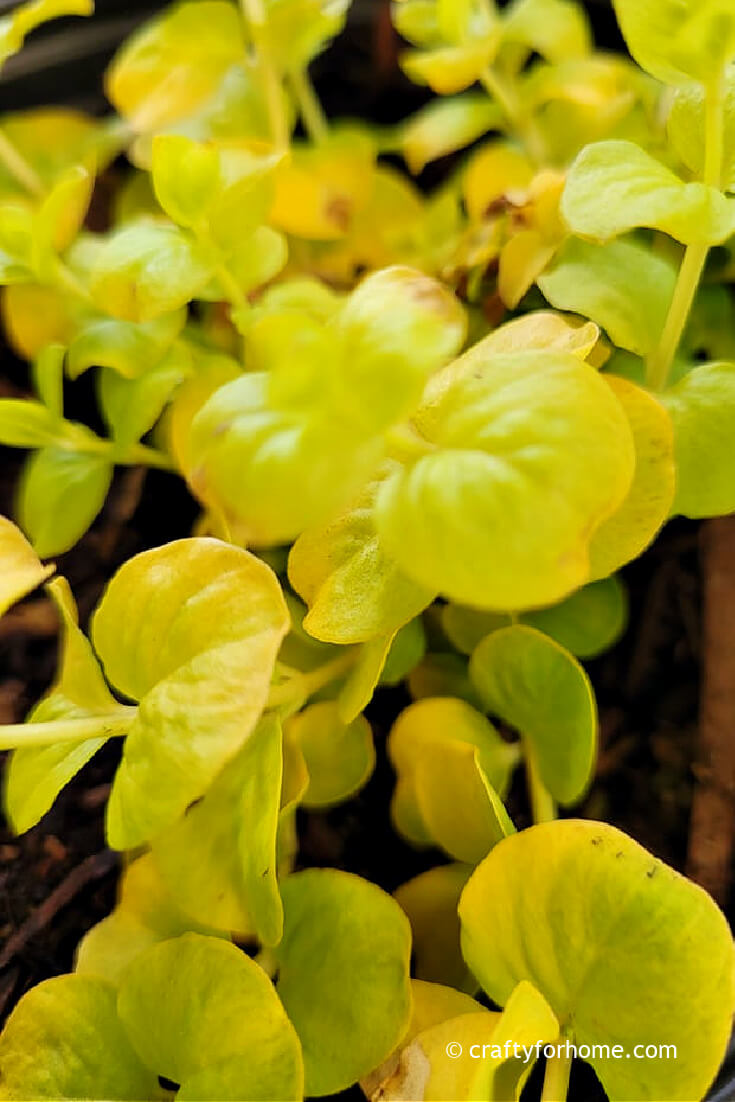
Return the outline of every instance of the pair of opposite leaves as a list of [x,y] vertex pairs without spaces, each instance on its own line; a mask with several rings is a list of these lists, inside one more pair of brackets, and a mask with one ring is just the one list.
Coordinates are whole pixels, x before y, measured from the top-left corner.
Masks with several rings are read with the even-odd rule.
[[[676,1046],[675,1057],[615,1060],[602,1051],[591,1060],[612,1102],[641,1098],[700,1100],[714,1075],[726,1045],[735,997],[735,962],[728,924],[708,896],[612,827],[592,822],[560,821],[535,827],[502,841],[471,875],[459,903],[464,956],[488,995],[506,1010],[501,1018],[484,1010],[465,995],[432,985],[415,984],[413,1018],[408,987],[409,942],[405,925],[381,891],[348,874],[316,869],[285,880],[286,937],[276,953],[279,993],[303,1044],[307,1093],[328,1093],[370,1072],[394,1050],[394,1056],[365,1082],[366,1089],[398,1099],[517,1099],[530,1067],[518,1060],[472,1061],[469,1045],[511,1040],[528,1045],[567,1037],[578,1045],[620,1046],[629,1054],[637,1044]],[[298,1041],[269,982],[258,966],[221,940],[164,930],[150,933],[154,943],[120,968],[114,959],[81,957],[82,974],[47,981],[23,998],[0,1039],[0,1066],[7,1096],[73,1097],[148,1098],[154,1073],[183,1084],[182,1097],[248,1100],[301,1097]],[[450,1061],[445,1048],[450,1040],[464,1045],[464,1058]]]
[[[91,636],[110,683],[125,696],[139,703],[137,708],[125,708],[110,694],[89,642],[76,626],[74,603],[62,578],[51,584],[67,633],[62,665],[56,684],[29,718],[39,724],[68,719],[90,734],[85,741],[19,748],[10,761],[5,794],[11,818],[17,829],[27,829],[47,810],[60,790],[105,741],[107,723],[127,733],[126,747],[108,805],[108,834],[111,845],[123,849],[139,845],[179,818],[193,801],[200,797],[252,733],[266,704],[278,650],[291,622],[277,579],[265,563],[246,552],[212,539],[188,539],[137,556],[123,566],[110,583],[95,613]],[[5,607],[46,578],[51,569],[43,567],[17,529],[3,517],[0,542],[4,571],[2,595]]]
[[[426,697],[403,711],[391,730],[388,747],[398,778],[392,804],[392,816],[397,830],[416,845],[439,845],[456,861],[477,864],[491,848],[515,829],[502,804],[513,770],[521,755],[521,746],[504,742],[488,719],[464,700],[447,697]],[[483,709],[513,727],[520,734],[527,768],[535,771],[553,799],[566,806],[578,802],[590,781],[594,766],[597,737],[597,715],[593,691],[584,670],[563,647],[534,628],[519,624],[492,631],[480,641],[470,657],[470,677]]]
[[133,863],[126,877],[120,907],[85,939],[80,948],[76,974],[45,981],[22,999],[0,1038],[0,1097],[141,1099],[161,1097],[158,1075],[179,1084],[181,1099],[294,1100],[341,1091],[381,1062],[402,1037],[410,1011],[409,965],[410,927],[398,904],[378,888],[352,874],[330,869],[306,870],[283,879],[285,918],[283,937],[269,959],[279,975],[273,984],[264,969],[221,935],[196,927],[167,903],[162,907],[151,895],[149,857]]
[[[571,325],[549,323],[552,332],[516,333],[501,328],[430,378],[461,346],[465,330],[457,302],[434,281],[410,269],[390,268],[369,276],[336,312],[318,323],[302,314],[264,318],[251,335],[254,359],[271,371],[254,371],[217,390],[194,418],[189,453],[190,481],[205,501],[226,508],[254,543],[287,541],[305,532],[292,555],[292,581],[308,603],[334,570],[329,563],[352,557],[352,575],[373,573],[377,591],[390,574],[412,616],[439,591],[467,604],[516,609],[551,604],[591,577],[605,576],[643,549],[668,514],[673,486],[670,423],[656,400],[624,380],[602,378],[584,359],[590,348]],[[654,503],[645,480],[648,455],[655,452],[661,487]],[[339,642],[354,641],[336,629],[319,637]],[[365,580],[352,590],[369,605]],[[303,352],[294,378],[293,341]],[[339,518],[318,529],[313,526],[331,515]]]
[[[566,820],[536,826],[503,840],[471,874],[459,898],[462,954],[483,989],[505,1011],[499,1019],[455,991],[445,1000],[446,1013],[418,1022],[432,995],[424,990],[416,1004],[414,1021],[400,1049],[369,1085],[371,1097],[440,1102],[444,1099],[519,1099],[530,1065],[492,1051],[507,1039],[526,1044],[558,1041],[590,1046],[592,1064],[611,1102],[651,1099],[701,1100],[716,1073],[727,1043],[735,991],[735,956],[728,924],[706,893],[668,868],[615,828],[600,823]],[[635,1045],[675,1045],[676,1056],[633,1058]],[[460,1043],[463,1055],[453,1060],[447,1056],[448,1042]],[[473,1059],[471,1045],[488,1045],[486,1059]],[[609,1052],[617,1043],[626,1055],[616,1060]]]
[[397,31],[417,48],[404,54],[400,62],[408,76],[416,82],[429,85],[436,93],[449,94],[460,91],[485,78],[490,66],[506,52],[519,70],[526,58],[534,52],[553,62],[583,56],[590,52],[591,34],[588,21],[581,6],[566,0],[515,0],[501,11],[492,0],[431,0],[430,4],[415,0],[396,0],[393,6],[393,16]]

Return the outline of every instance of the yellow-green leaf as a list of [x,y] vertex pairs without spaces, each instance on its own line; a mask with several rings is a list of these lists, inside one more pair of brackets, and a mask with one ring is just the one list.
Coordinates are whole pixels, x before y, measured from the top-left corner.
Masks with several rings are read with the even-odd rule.
[[123,320],[145,322],[179,309],[202,290],[212,275],[211,262],[198,244],[175,226],[161,222],[142,220],[125,226],[105,240],[93,266],[90,288],[95,304],[103,311]]
[[735,13],[729,0],[612,0],[617,18],[629,49],[635,60],[649,73],[668,84],[680,84],[693,79],[707,85],[735,54]]
[[[735,200],[726,197],[717,189],[696,181],[687,183],[636,144],[629,141],[611,140],[586,145],[569,170],[561,204],[562,213],[572,230],[583,237],[606,241],[640,226],[659,230],[686,244],[721,244],[735,232]],[[600,194],[605,196],[604,204],[600,202]]]
[[[375,1102],[385,1098],[393,1098],[397,1085],[403,1081],[407,1063],[411,1062],[404,1055],[415,1038],[433,1027],[463,1015],[485,1014],[488,1028],[492,1028],[492,1022],[500,1016],[484,1011],[480,1004],[469,996],[448,986],[412,979],[412,1013],[408,1028],[398,1047],[381,1065],[360,1081],[360,1085],[367,1098]],[[419,1093],[420,1084],[412,1080],[411,1086],[414,1097]]]
[[288,569],[290,582],[310,608],[303,624],[309,633],[322,640],[344,644],[366,641],[378,635],[390,635],[424,609],[435,595],[405,575],[386,551],[375,528],[373,509],[379,482],[373,482],[363,491],[350,509],[323,527],[309,529],[296,540],[289,555]]
[[283,940],[274,951],[279,967],[277,989],[303,1046],[306,1095],[336,1094],[379,1065],[397,1045],[408,1024],[411,1008],[409,973],[410,931],[408,921],[396,902],[375,886],[349,873],[328,869],[313,869],[291,875],[282,882],[285,923]]
[[583,587],[559,604],[540,610],[524,614],[522,621],[543,632],[579,658],[588,659],[595,657],[613,645],[622,634],[626,626],[628,609],[626,591],[617,577],[607,577]]
[[0,516],[0,616],[4,613],[10,606],[32,591],[54,572],[54,565],[43,566],[38,556],[17,526],[4,516]]
[[411,172],[415,174],[421,172],[428,163],[470,144],[503,121],[502,113],[497,105],[484,95],[467,94],[450,99],[435,99],[402,124],[398,135],[401,149]]
[[414,971],[419,980],[450,985],[463,991],[475,991],[476,984],[465,963],[460,950],[460,927],[457,909],[459,898],[472,869],[471,865],[454,863],[430,869],[398,887],[393,896],[408,916],[412,928]]
[[595,760],[597,736],[597,713],[594,695],[588,677],[577,661],[560,645],[534,628],[523,625],[515,625],[492,633],[481,642],[472,655],[470,673],[487,711],[513,726],[524,738],[532,751],[542,780],[556,800],[569,805],[580,798],[591,778]]
[[119,897],[114,910],[86,933],[77,947],[75,957],[75,971],[80,974],[100,977],[116,985],[128,964],[141,953],[155,944],[193,931],[215,936],[228,936],[209,927],[200,927],[195,921],[178,910],[164,886],[152,855],[147,852],[131,862],[123,872],[119,885]]
[[62,447],[49,446],[39,450],[30,457],[22,474],[18,492],[18,519],[41,558],[60,554],[70,549],[86,532],[103,506],[112,480],[113,466],[108,456]]
[[[542,824],[511,837],[496,847],[470,878],[460,902],[463,953],[490,998],[504,1006],[517,984],[526,979],[544,996],[572,1043],[601,1046],[590,1059],[611,1102],[637,1098],[687,1100],[703,1098],[725,1052],[735,1000],[733,942],[727,923],[709,896],[613,827],[600,823],[569,820]],[[616,1060],[605,1047],[617,1044],[629,1055],[639,1043],[675,1046],[675,1055]]]
[[501,801],[508,788],[512,771],[518,759],[518,747],[504,742],[486,718],[464,701],[452,698],[427,698],[411,705],[400,714],[389,735],[388,751],[397,773],[398,782],[391,809],[396,828],[409,839],[421,842],[422,833],[458,861],[473,864],[480,860],[498,840],[514,830]]
[[375,766],[375,751],[371,727],[363,715],[359,715],[350,723],[344,723],[340,718],[335,701],[328,700],[314,703],[288,721],[288,733],[300,746],[309,776],[309,784],[300,802],[307,808],[324,808],[348,799],[367,782]]
[[606,577],[639,555],[651,542],[669,515],[674,498],[677,475],[675,464],[673,425],[664,401],[623,378],[604,376],[616,395],[630,423],[636,452],[636,464],[633,482],[627,497],[619,509],[602,524],[595,533],[590,544],[590,572],[593,579]]
[[735,459],[731,445],[731,431],[735,399],[735,363],[711,363],[695,367],[677,383],[660,396],[670,415],[673,425],[676,468],[676,491],[672,507],[673,512],[694,518],[723,515],[735,511]]
[[395,637],[395,633],[377,636],[360,645],[356,661],[340,689],[337,699],[337,708],[340,719],[347,724],[352,723],[368,705],[379,682]]
[[99,1098],[136,1101],[155,1097],[158,1087],[157,1072],[145,1067],[138,1057],[117,1014],[115,988],[104,980],[93,976],[63,975],[46,980],[26,993],[13,1011],[0,1037],[0,1091],[5,1099],[64,1099]]
[[92,0],[32,0],[30,2],[19,5],[8,15],[0,19],[0,66],[8,57],[21,50],[25,37],[35,28],[48,21],[59,17],[72,15],[87,16],[93,14],[94,6]]
[[559,62],[568,59],[582,57],[590,53],[592,44],[592,36],[590,24],[583,6],[573,0],[514,0],[505,11],[503,31],[504,42],[518,43],[541,55],[551,62]]
[[623,502],[631,484],[634,461],[632,435],[622,408],[595,370],[569,353],[537,351],[493,355],[482,340],[454,364],[431,380],[415,425],[429,444],[428,453],[408,469],[391,474],[379,491],[376,514],[378,533],[401,568],[420,583],[462,603],[499,610],[518,610],[554,602],[585,581],[588,573],[587,544],[595,528]]
[[[67,581],[60,577],[48,584],[48,591],[55,604],[62,625],[62,634],[59,646],[59,671],[52,687],[27,717],[30,722],[42,722],[65,718],[83,718],[116,713],[120,705],[110,693],[89,642],[78,627],[76,606]],[[18,748],[10,757],[5,771],[4,800],[6,813],[16,833],[23,833],[38,822],[49,809],[60,791],[106,741],[104,735],[76,743],[61,743],[47,746]]]
[[[694,81],[680,86],[676,92],[667,121],[668,137],[676,152],[683,162],[699,179],[703,177],[705,165],[705,88]],[[724,191],[735,192],[735,66],[729,65],[725,79],[723,139],[721,185]]]
[[[303,1070],[299,1041],[268,977],[258,964],[235,946],[220,939],[192,933],[158,944],[136,957],[120,978],[118,1014],[140,1058],[149,1069],[180,1084],[187,1099],[223,1098],[278,1098],[288,1102],[302,1098]],[[233,1062],[239,1093],[229,1094]],[[226,1092],[218,1091],[218,1074],[225,1074]],[[204,1083],[211,1094],[204,1094]]]
[[92,638],[111,684],[140,703],[113,786],[107,813],[109,843],[117,848],[129,848],[147,840],[176,820],[191,802],[203,794],[218,773],[250,736],[265,705],[278,647],[289,626],[288,612],[275,577],[265,563],[244,551],[212,539],[180,540],[133,557],[113,577],[93,618]]
[[173,6],[146,24],[126,41],[114,58],[106,74],[106,92],[113,106],[139,131],[155,130],[190,115],[214,94],[228,70],[242,60],[245,48],[242,23],[235,6],[223,0],[191,0]]
[[282,777],[282,737],[278,718],[272,715],[264,717],[235,758],[227,763],[204,797],[180,820],[153,840],[152,848],[154,860],[177,908],[198,922],[223,930],[233,930],[241,936],[256,936],[265,944],[274,944],[281,938],[283,918],[276,877],[276,841]]
[[216,148],[212,145],[195,142],[182,135],[159,135],[153,138],[152,155],[152,180],[156,196],[164,211],[181,226],[194,226],[203,221],[211,204],[217,193],[220,180],[220,165]]
[[[647,247],[633,240],[614,241],[602,246],[571,238],[565,245],[554,264],[538,280],[539,287],[550,303],[558,309],[571,310],[593,320],[605,330],[617,346],[642,355],[650,353],[659,341],[671,302],[677,273],[670,260],[654,253]],[[630,287],[635,286],[636,294],[631,296]]]
[[563,315],[541,309],[513,319],[492,332],[485,340],[487,349],[499,353],[517,352],[534,348],[543,349],[554,349],[571,352],[583,360],[590,359],[600,340],[600,330],[594,322],[586,322],[571,315]]

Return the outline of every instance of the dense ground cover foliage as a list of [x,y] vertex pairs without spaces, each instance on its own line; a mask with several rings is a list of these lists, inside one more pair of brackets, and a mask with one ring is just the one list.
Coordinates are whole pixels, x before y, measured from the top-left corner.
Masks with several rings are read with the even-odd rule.
[[[43,982],[20,1000],[0,1038],[0,1098],[291,1100],[336,1093],[359,1081],[371,1099],[518,1099],[534,1063],[506,1045],[581,1045],[611,1101],[702,1099],[722,1060],[735,1006],[735,961],[728,923],[708,896],[610,825],[557,816],[579,803],[594,779],[598,728],[595,696],[581,661],[604,652],[624,630],[627,597],[616,572],[643,552],[670,516],[714,517],[735,511],[735,371],[729,299],[735,225],[735,17],[730,0],[615,0],[616,13],[634,61],[595,52],[583,8],[566,0],[396,0],[405,72],[439,95],[397,128],[325,120],[307,66],[344,23],[347,0],[184,0],[139,30],[115,55],[105,83],[114,114],[100,121],[54,107],[0,119],[0,275],[5,333],[27,362],[35,397],[0,399],[0,443],[28,450],[13,521],[0,517],[0,612],[43,584],[59,613],[58,677],[24,723],[0,727],[0,748],[12,750],[5,772],[5,812],[17,833],[30,829],[109,738],[124,741],[105,816],[108,845],[127,854],[117,908],[80,942],[74,973]],[[376,758],[365,710],[378,686],[406,683],[414,701],[396,717],[387,745],[396,776],[391,813],[396,832],[416,847],[437,848],[446,860],[389,894],[340,869],[299,869],[297,811],[345,802],[369,780]],[[116,467],[140,465],[179,472],[202,509],[194,535],[133,556],[111,579],[84,633],[70,586],[49,562],[76,544],[102,508]],[[17,51],[34,25],[60,14],[89,14],[87,0],[34,0],[0,21],[0,58]],[[64,383],[93,372],[104,434],[65,417]],[[103,231],[87,228],[95,181],[124,153],[129,164]],[[430,162],[473,146],[436,192],[423,195],[410,179]],[[524,770],[534,826],[518,832],[503,803],[516,771]],[[558,1053],[546,1061],[544,1100],[566,1099],[571,1058]],[[640,1046],[675,1046],[675,1057],[618,1058]]]

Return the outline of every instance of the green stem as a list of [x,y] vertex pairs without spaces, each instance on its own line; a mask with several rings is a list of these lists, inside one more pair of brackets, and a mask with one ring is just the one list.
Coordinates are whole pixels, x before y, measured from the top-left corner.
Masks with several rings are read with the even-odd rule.
[[0,159],[12,176],[34,197],[40,197],[44,190],[42,182],[35,170],[20,153],[1,128],[0,130]]
[[171,458],[164,453],[150,446],[138,443],[129,447],[120,456],[115,459],[119,465],[131,466],[141,465],[162,470],[176,470],[175,465]]
[[322,106],[309,76],[307,69],[299,69],[290,72],[290,79],[298,106],[299,112],[307,132],[312,141],[316,144],[321,144],[328,138],[328,122]]
[[552,821],[556,818],[556,808],[555,801],[542,781],[538,767],[536,756],[532,749],[526,741],[524,748],[528,789],[534,823],[540,823]]
[[490,96],[497,101],[509,121],[522,139],[528,154],[537,165],[542,165],[545,160],[545,142],[532,117],[524,109],[511,85],[489,65],[480,75],[480,80]]
[[200,244],[208,254],[215,275],[220,285],[224,297],[235,309],[243,309],[247,304],[247,298],[237,281],[224,262],[222,251],[206,224],[202,223],[194,228],[195,235]]
[[571,1056],[561,1052],[547,1059],[541,1102],[564,1102],[567,1098],[572,1061]]
[[[694,243],[686,247],[669,310],[661,337],[648,362],[647,369],[647,382],[652,390],[659,391],[665,388],[703,273],[709,249],[707,244]],[[725,94],[724,72],[706,89],[705,108],[705,151],[704,184],[717,188],[721,186],[724,138],[724,114]]]
[[705,265],[709,249],[708,245],[692,244],[687,247],[681,265],[668,314],[661,337],[648,362],[647,379],[650,390],[662,391],[666,385],[672,364],[680,343]]
[[119,710],[105,715],[85,718],[74,718],[40,722],[32,722],[0,726],[0,751],[32,746],[47,746],[63,742],[78,743],[93,738],[104,738],[119,737],[127,735],[138,708],[121,706]]
[[343,676],[356,663],[359,652],[358,648],[350,647],[343,654],[307,673],[301,673],[272,688],[268,700],[268,708],[278,708],[291,703],[294,698],[307,698],[322,688]]
[[279,150],[287,149],[289,140],[288,127],[283,107],[282,87],[273,56],[269,39],[266,10],[263,0],[241,0],[243,12],[251,33],[256,52],[258,65],[271,126],[271,132],[275,148]]
[[215,274],[226,297],[229,303],[237,309],[243,309],[247,304],[247,300],[244,293],[234,277],[224,263],[218,262],[215,266]]

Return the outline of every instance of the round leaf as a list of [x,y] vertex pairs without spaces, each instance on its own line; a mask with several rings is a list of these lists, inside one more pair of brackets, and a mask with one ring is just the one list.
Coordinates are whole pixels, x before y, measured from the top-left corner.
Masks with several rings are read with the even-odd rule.
[[107,828],[111,845],[127,849],[147,840],[177,819],[191,802],[203,794],[226,761],[233,757],[253,730],[266,701],[277,651],[290,622],[276,577],[263,562],[247,552],[211,539],[180,540],[136,556],[125,564],[109,584],[92,622],[92,640],[113,686],[141,703],[129,733],[108,806]]
[[66,552],[84,535],[103,506],[112,480],[113,466],[109,459],[93,452],[76,451],[65,448],[52,446],[42,448],[29,459],[21,479],[18,496],[18,518],[41,558]]
[[90,280],[90,288],[95,304],[104,312],[122,320],[146,322],[182,307],[204,288],[212,274],[211,264],[198,244],[173,225],[141,219],[118,230],[105,240],[94,263]]
[[156,1075],[139,1060],[117,1015],[115,988],[100,978],[64,974],[45,981],[27,992],[13,1011],[0,1037],[0,1091],[5,1098],[139,1100],[154,1097],[158,1087]]
[[735,363],[712,363],[695,367],[676,384],[660,396],[671,417],[673,424],[677,482],[672,512],[693,518],[726,515],[735,510],[735,455],[732,448],[732,427],[735,408]]
[[162,882],[153,858],[149,852],[133,860],[123,872],[119,887],[119,898],[113,912],[88,931],[77,947],[75,958],[75,973],[95,976],[108,980],[117,986],[121,976],[129,964],[141,953],[159,942],[168,940],[193,931],[211,935],[216,933],[209,927],[198,929],[196,923],[176,908]]
[[341,721],[335,701],[320,701],[311,705],[288,721],[288,735],[299,742],[309,776],[309,785],[301,801],[306,808],[323,808],[346,800],[367,782],[375,766],[375,751],[371,727],[363,715],[358,715],[349,725]]
[[[685,183],[668,168],[633,142],[625,141],[606,141],[590,144],[583,149],[568,172],[561,205],[562,212],[572,230],[579,235],[604,241],[640,226],[659,230],[686,244],[719,244],[735,233],[735,200],[727,198],[718,190],[698,182]],[[605,195],[605,203],[600,203],[600,194]]]
[[613,376],[605,376],[628,418],[633,436],[636,454],[636,466],[632,485],[622,506],[597,529],[590,544],[590,572],[593,579],[604,578],[638,556],[652,541],[669,516],[674,498],[677,473],[674,460],[674,431],[665,401],[626,380]]
[[[188,458],[194,468],[190,480],[194,490],[209,506],[216,506],[231,515],[250,543],[267,544],[291,541],[303,531],[343,509],[375,471],[384,451],[381,439],[357,433],[352,420],[341,420],[337,411],[311,402],[306,406],[274,406],[270,396],[274,375],[254,371],[218,388],[193,419]],[[324,345],[315,350],[307,349],[299,362],[323,375]]]
[[374,885],[342,871],[311,869],[288,877],[281,883],[285,915],[284,939],[274,951],[279,965],[278,992],[299,1035],[304,1053],[306,1095],[332,1094],[342,1090],[379,1065],[396,1046],[407,1027],[411,1006],[409,975],[410,927],[398,904]]
[[457,907],[461,893],[472,870],[472,865],[448,864],[431,869],[403,884],[394,893],[394,897],[408,916],[412,928],[414,969],[418,980],[444,984],[466,991],[475,991],[476,983],[467,968],[460,951],[460,929]]
[[[703,1098],[725,1052],[735,1000],[733,942],[725,919],[704,891],[684,879],[615,828],[599,823],[568,820],[538,825],[511,837],[495,848],[470,878],[460,901],[463,952],[470,966],[491,998],[504,1006],[519,981],[529,980],[545,998],[573,1043],[604,1046],[591,1061],[611,1102],[640,1098],[689,1100]],[[676,1057],[617,1060],[604,1054],[604,1047],[619,1044],[627,1054],[638,1044],[676,1045]]]
[[519,731],[532,747],[542,780],[554,798],[563,804],[571,804],[580,798],[591,778],[595,760],[597,732],[597,714],[594,695],[586,673],[567,651],[536,629],[523,625],[513,625],[488,635],[478,646],[471,657],[470,674],[486,709]]
[[[605,329],[617,346],[644,355],[650,353],[659,341],[671,302],[677,273],[669,260],[655,254],[638,242],[629,240],[614,241],[602,246],[571,238],[565,244],[555,263],[538,280],[539,287],[550,303],[558,309],[571,310],[591,319]],[[635,287],[636,293],[630,294],[631,285]]]
[[392,806],[392,814],[399,832],[420,842],[424,830],[428,839],[441,846],[456,860],[473,864],[480,860],[497,841],[514,829],[501,802],[509,784],[512,770],[518,759],[518,748],[503,741],[488,720],[464,701],[452,698],[427,698],[411,705],[400,714],[391,731],[387,748],[398,775],[398,783]]
[[433,449],[409,469],[391,473],[379,492],[376,515],[378,533],[401,568],[420,583],[467,604],[499,610],[518,610],[554,602],[587,579],[587,545],[592,532],[624,499],[632,480],[634,460],[631,431],[620,405],[595,370],[570,354],[554,351],[491,355],[481,343],[431,381],[415,425]]
[[642,67],[658,79],[670,84],[681,84],[692,78],[707,84],[718,70],[735,55],[735,13],[729,0],[612,0],[616,15],[630,52]]
[[180,1084],[190,1098],[202,1098],[202,1081],[215,1088],[219,1070],[231,1084],[231,1061],[239,1059],[240,1100],[265,1100],[264,1084],[278,1082],[278,1091],[272,1096],[288,1100],[301,1098],[302,1063],[298,1040],[269,979],[260,966],[229,942],[191,933],[159,944],[136,957],[122,976],[118,997],[118,1012],[134,1046],[147,1068]]
[[589,584],[577,591],[560,604],[523,615],[523,622],[539,630],[550,637],[577,657],[587,659],[595,657],[613,645],[623,633],[627,622],[627,603],[626,592],[621,582],[615,576]]

